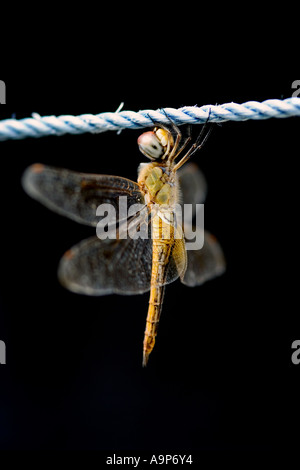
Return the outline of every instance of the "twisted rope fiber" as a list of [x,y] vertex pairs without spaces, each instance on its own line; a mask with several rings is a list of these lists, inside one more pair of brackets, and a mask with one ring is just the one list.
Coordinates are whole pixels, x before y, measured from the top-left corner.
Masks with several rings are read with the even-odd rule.
[[210,111],[210,122],[257,120],[272,118],[282,118],[300,116],[300,98],[292,97],[284,100],[272,99],[261,102],[249,101],[242,104],[228,103],[220,105],[186,106],[178,109],[170,108],[156,110],[142,110],[138,112],[128,111],[106,112],[95,115],[87,114],[76,116],[67,115],[59,116],[46,116],[42,117],[35,113],[31,117],[18,120],[14,119],[8,119],[0,121],[0,141],[11,139],[22,139],[28,137],[39,137],[52,135],[75,134],[81,134],[86,132],[97,133],[104,132],[108,130],[139,129],[146,127],[153,127],[153,120],[167,124],[168,120],[167,115],[176,125],[189,124],[203,124],[206,120]]

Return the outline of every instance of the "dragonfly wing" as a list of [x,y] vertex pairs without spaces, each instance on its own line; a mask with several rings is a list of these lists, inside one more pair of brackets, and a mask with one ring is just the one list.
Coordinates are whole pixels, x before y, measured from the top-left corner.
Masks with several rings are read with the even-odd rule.
[[[125,221],[120,225],[116,237],[114,231],[112,237],[101,240],[97,237],[93,237],[83,240],[65,253],[59,264],[58,275],[60,282],[71,291],[88,295],[100,296],[114,293],[119,294],[132,295],[147,292],[150,288],[152,261],[152,247],[150,219],[148,209],[143,210],[129,221],[126,234]],[[147,230],[142,231],[143,225],[147,225]]]
[[180,227],[177,227],[176,232],[177,238],[175,238],[172,248],[168,265],[167,269],[166,280],[166,284],[171,283],[179,277],[182,281],[186,272],[187,264],[187,253],[185,245],[185,241]]
[[205,178],[203,174],[195,163],[188,163],[181,168],[178,172],[178,180],[181,193],[181,200],[182,204],[193,204],[192,219],[196,213],[196,204],[200,204],[204,202],[206,196],[207,190],[207,184]]
[[[125,222],[119,225],[118,238],[100,240],[96,237],[92,237],[81,242],[66,252],[60,262],[58,274],[61,283],[70,290],[82,294],[100,296],[114,293],[119,294],[132,295],[147,292],[150,288],[152,265],[152,255],[151,220],[146,206],[139,214],[129,221],[127,230],[131,235],[126,234]],[[174,241],[166,268],[164,281],[161,285],[169,284],[179,277],[183,278],[187,265],[187,261],[184,237],[180,238],[179,229],[177,227],[177,237]]]
[[[193,286],[200,285],[207,281],[221,274],[225,271],[226,265],[222,250],[216,238],[208,232],[204,231],[204,246],[199,250],[187,250],[187,267],[183,277],[181,277],[182,282],[189,286]],[[185,224],[184,231],[195,233],[196,237],[202,238],[203,234],[203,230],[199,227],[191,227],[192,221],[196,213],[196,209],[195,205],[203,203],[206,197],[207,187],[206,181],[204,176],[196,164],[190,163],[182,167],[178,172],[179,181],[182,197],[182,204],[193,204],[192,218],[188,220],[184,220]]]
[[58,272],[58,276],[60,281],[65,287],[74,292],[87,295],[99,296],[110,294],[121,294],[132,295],[147,292],[150,288],[151,273],[152,251],[151,240],[135,239],[112,240],[108,239],[104,240],[100,240],[96,237],[92,237],[82,241],[65,253],[60,262]]
[[101,204],[108,203],[112,205],[116,212],[116,220],[123,220],[125,217],[119,219],[119,196],[127,196],[126,204],[128,209],[132,204],[144,204],[144,198],[137,183],[122,177],[81,173],[65,169],[54,168],[40,164],[34,164],[26,169],[22,178],[22,184],[26,193],[53,211],[70,218],[80,223],[88,225],[96,226],[100,219],[96,215],[96,209]]
[[197,286],[224,273],[226,268],[226,264],[222,249],[215,237],[208,232],[204,230],[204,246],[199,250],[187,250],[187,268],[182,282],[190,287]]

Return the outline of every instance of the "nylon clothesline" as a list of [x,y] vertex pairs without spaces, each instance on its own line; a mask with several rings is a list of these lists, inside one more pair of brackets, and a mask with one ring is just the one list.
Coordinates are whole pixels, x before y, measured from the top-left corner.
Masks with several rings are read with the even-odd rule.
[[105,112],[98,114],[85,114],[77,116],[68,115],[56,116],[43,116],[33,113],[32,117],[20,119],[7,119],[0,121],[0,141],[12,139],[21,139],[29,137],[40,137],[52,135],[59,136],[65,134],[99,133],[110,130],[119,131],[123,129],[140,129],[146,127],[153,127],[153,120],[167,124],[169,117],[176,125],[189,124],[204,124],[210,111],[210,122],[257,120],[273,118],[282,118],[300,116],[300,98],[292,97],[283,100],[275,99],[270,99],[262,102],[250,101],[240,104],[232,102],[219,105],[187,106],[177,109],[167,107],[162,109],[155,110],[127,111]]

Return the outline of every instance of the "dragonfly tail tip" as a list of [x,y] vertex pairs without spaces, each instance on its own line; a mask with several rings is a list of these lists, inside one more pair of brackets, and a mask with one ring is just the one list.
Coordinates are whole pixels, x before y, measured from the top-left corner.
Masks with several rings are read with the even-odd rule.
[[148,354],[144,352],[143,356],[143,360],[142,365],[144,367],[146,367],[148,362],[149,354]]

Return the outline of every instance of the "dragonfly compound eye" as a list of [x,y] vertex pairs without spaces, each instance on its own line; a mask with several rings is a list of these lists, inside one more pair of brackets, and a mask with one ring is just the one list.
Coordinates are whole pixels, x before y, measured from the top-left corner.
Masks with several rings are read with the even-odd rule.
[[155,160],[159,158],[163,155],[164,151],[163,145],[162,144],[153,131],[149,131],[140,135],[138,139],[138,143],[140,151],[149,158],[153,160]]

